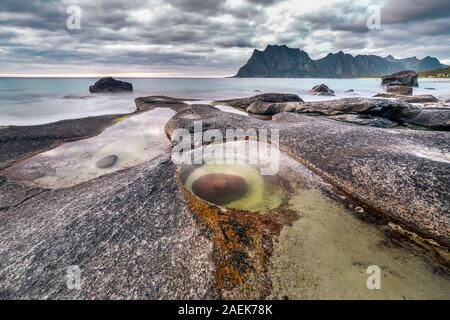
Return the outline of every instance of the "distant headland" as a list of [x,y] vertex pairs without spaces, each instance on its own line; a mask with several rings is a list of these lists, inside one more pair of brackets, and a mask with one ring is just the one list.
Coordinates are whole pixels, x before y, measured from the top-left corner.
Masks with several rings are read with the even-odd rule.
[[337,53],[330,53],[321,59],[315,60],[311,59],[307,52],[299,49],[290,48],[285,45],[269,45],[262,51],[255,49],[250,59],[238,72],[234,77],[241,78],[254,78],[258,77],[265,78],[351,78],[381,76],[405,70],[413,70],[417,72],[426,72],[446,68],[449,66],[443,64],[436,58],[428,56],[422,59],[415,57],[401,59],[397,59],[390,55],[386,57],[382,57],[374,55],[360,55],[354,56],[341,51]]

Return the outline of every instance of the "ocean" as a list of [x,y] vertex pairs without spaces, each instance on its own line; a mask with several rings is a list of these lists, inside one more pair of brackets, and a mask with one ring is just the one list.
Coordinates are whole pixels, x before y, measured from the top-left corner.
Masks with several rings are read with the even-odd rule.
[[[21,126],[42,124],[67,119],[79,118],[98,115],[132,112],[135,108],[134,101],[136,97],[151,95],[163,95],[208,101],[243,97],[257,94],[262,92],[294,93],[299,95],[305,101],[316,100],[335,99],[336,97],[320,97],[307,94],[313,86],[323,83],[335,91],[337,97],[368,97],[382,91],[380,79],[279,79],[207,78],[136,78],[120,79],[132,83],[134,87],[134,93],[106,94],[100,94],[90,95],[88,88],[98,79],[92,78],[0,78],[0,126],[16,125]],[[436,96],[450,96],[450,79],[419,79],[420,88],[415,89],[414,94],[432,94]],[[346,93],[351,88],[354,92]]]

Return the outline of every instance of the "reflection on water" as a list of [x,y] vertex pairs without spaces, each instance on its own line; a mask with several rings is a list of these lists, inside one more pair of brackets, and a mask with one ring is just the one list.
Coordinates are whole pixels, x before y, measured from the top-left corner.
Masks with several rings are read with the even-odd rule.
[[98,136],[75,142],[65,144],[21,162],[8,169],[3,173],[13,178],[30,182],[43,188],[59,188],[72,186],[98,177],[102,175],[136,165],[161,155],[169,147],[169,142],[164,132],[164,126],[173,115],[174,111],[168,109],[159,108],[137,115],[123,117],[114,125],[106,129]]
[[[211,159],[190,169],[182,166],[181,176],[187,189],[192,190],[192,185],[203,176],[222,174],[241,177],[247,182],[248,187],[239,199],[234,199],[222,207],[247,210],[267,214],[274,210],[281,209],[293,210],[299,218],[290,226],[284,226],[274,245],[268,271],[273,287],[271,298],[282,299],[286,298],[293,299],[450,299],[450,276],[448,268],[431,259],[429,254],[421,248],[392,232],[389,226],[379,223],[370,222],[360,216],[363,209],[359,208],[351,211],[349,204],[344,202],[345,196],[337,193],[316,175],[286,155],[279,153],[279,172],[272,176],[260,175],[259,164],[217,164]],[[372,274],[367,274],[368,266],[378,266],[381,270],[381,290],[368,290],[367,279]],[[253,144],[257,142],[232,142],[232,144]],[[216,192],[224,192],[219,187]],[[216,188],[217,184],[210,186]]]

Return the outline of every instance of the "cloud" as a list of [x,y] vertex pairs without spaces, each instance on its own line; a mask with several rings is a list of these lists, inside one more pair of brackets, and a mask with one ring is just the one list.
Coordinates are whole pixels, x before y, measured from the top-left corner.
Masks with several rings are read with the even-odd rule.
[[424,21],[433,21],[434,19],[445,18],[450,18],[450,1],[446,0],[435,0],[431,1],[415,0],[398,0],[394,1],[388,1],[382,10],[382,18],[385,23],[404,23]]
[[[296,0],[69,0],[1,0],[0,5],[0,60],[3,72],[28,72],[39,66],[47,65],[50,71],[65,65],[73,70],[80,64],[80,72],[86,72],[86,66],[103,70],[166,70],[171,73],[216,74],[231,75],[248,60],[253,48],[263,48],[269,44],[285,44],[303,49],[313,57],[320,58],[328,53],[343,50],[353,54],[392,54],[399,57],[432,55],[444,60],[450,60],[448,45],[450,38],[450,2],[446,0],[421,1],[417,0],[402,0],[392,1],[370,0],[355,1],[345,0],[317,0],[313,2]],[[72,4],[79,5],[82,10],[82,30],[70,30],[66,29],[67,7]],[[369,13],[367,8],[373,4],[381,7],[382,30],[369,30],[365,24]]]

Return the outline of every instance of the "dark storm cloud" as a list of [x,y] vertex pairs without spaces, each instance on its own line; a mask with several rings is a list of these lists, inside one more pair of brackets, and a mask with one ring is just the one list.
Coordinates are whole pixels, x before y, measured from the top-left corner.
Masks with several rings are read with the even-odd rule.
[[184,11],[193,12],[206,12],[210,13],[213,12],[214,14],[220,12],[223,6],[224,2],[223,0],[210,0],[206,1],[202,0],[168,0],[168,3],[172,4],[175,7],[180,9]]
[[301,19],[305,24],[311,28],[311,31],[318,30],[345,31],[356,33],[365,33],[369,31],[367,27],[368,7],[366,6],[359,5],[353,2],[340,2],[328,7],[324,10],[319,10],[312,13],[301,15]]
[[429,1],[419,0],[397,0],[395,1],[387,1],[387,2],[382,11],[382,16],[385,23],[405,23],[437,19],[446,17],[450,19],[450,1],[446,0],[433,0]]
[[28,1],[8,0],[2,0],[0,3],[0,12],[11,14],[9,18],[1,21],[2,26],[12,26],[51,30],[58,27],[65,21],[66,17],[65,11],[66,7],[62,5],[60,1],[54,0],[32,0]]
[[[386,1],[382,9],[382,30],[368,30],[366,23],[369,13],[366,6],[349,0],[338,1],[311,10],[311,1],[288,0],[90,0],[63,1],[59,0],[0,0],[0,60],[3,70],[8,70],[8,65],[24,64],[26,70],[26,63],[86,65],[134,66],[150,70],[157,67],[173,70],[199,69],[214,69],[235,70],[247,60],[253,48],[263,48],[268,44],[286,44],[304,49],[316,56],[322,56],[331,51],[345,50],[354,53],[375,53],[383,55],[435,55],[442,59],[450,59],[448,45],[450,38],[450,0],[436,0],[430,1],[408,0]],[[69,2],[82,8],[82,30],[70,30],[66,29],[67,7]],[[380,0],[366,0],[376,5]],[[322,4],[324,0],[315,0],[315,4]]]
[[281,2],[281,0],[246,0],[250,3],[256,4],[259,5],[271,5],[278,2]]

